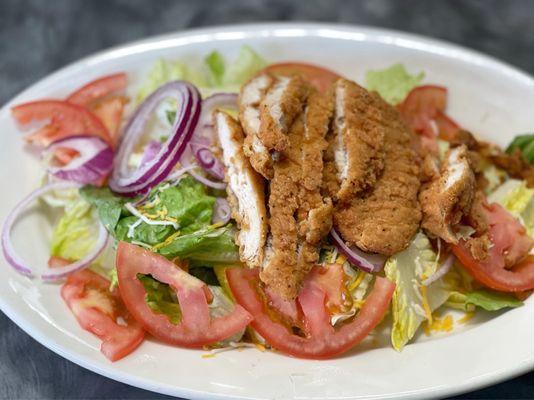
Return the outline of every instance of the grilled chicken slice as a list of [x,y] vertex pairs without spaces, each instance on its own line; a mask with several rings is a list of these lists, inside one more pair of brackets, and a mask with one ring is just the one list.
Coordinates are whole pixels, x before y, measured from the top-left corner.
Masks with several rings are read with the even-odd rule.
[[344,79],[339,79],[334,86],[335,94],[335,110],[333,130],[332,151],[337,173],[337,178],[340,183],[338,192],[331,194],[341,201],[348,201],[362,191],[373,186],[384,167],[384,145],[385,129],[380,112],[375,104],[370,93],[355,83]]
[[280,152],[285,151],[289,144],[288,132],[291,127],[293,122],[303,109],[308,92],[309,86],[299,75],[289,77],[278,77],[264,97],[260,106],[260,124],[259,137],[261,141],[267,149]]
[[274,78],[267,74],[262,74],[253,78],[242,87],[238,101],[239,105],[239,119],[246,135],[244,142],[244,153],[249,159],[251,164],[256,171],[268,179],[272,178],[273,174],[272,165],[272,159],[268,150],[259,139],[260,121],[260,104],[262,100],[274,81]]
[[226,168],[227,192],[232,209],[233,217],[237,222],[239,230],[236,241],[239,246],[241,261],[251,268],[263,266],[264,250],[268,229],[264,193],[264,179],[256,173],[243,151],[243,143],[244,137],[240,125],[230,116],[224,112],[218,111],[214,116],[219,140],[223,155],[223,162]]
[[[419,228],[421,213],[417,196],[419,189],[420,161],[414,145],[418,140],[403,121],[397,110],[388,104],[377,95],[362,92],[362,88],[357,89],[352,85],[347,85],[353,88],[344,92],[351,97],[356,97],[350,100],[361,115],[354,113],[358,126],[363,127],[353,139],[352,145],[359,149],[358,153],[367,160],[367,169],[361,164],[348,164],[346,176],[349,181],[352,177],[353,187],[345,184],[346,193],[354,193],[351,199],[339,194],[334,213],[334,224],[345,241],[368,252],[392,255],[406,248]],[[337,137],[331,137],[327,158],[331,164],[335,159],[332,148]],[[325,174],[329,189],[335,188],[339,181],[332,182],[332,174]],[[349,143],[345,139],[343,143],[347,151],[346,161],[350,161]],[[380,140],[372,139],[372,131],[379,137],[383,135],[383,144],[380,149]],[[361,172],[356,175],[350,173],[351,168]],[[342,174],[339,192],[343,190]],[[354,196],[356,186],[361,189]],[[337,88],[341,91],[339,82]],[[366,155],[363,149],[369,151]],[[378,173],[382,166],[382,172]]]
[[441,168],[440,174],[424,187],[419,196],[421,207],[423,214],[422,227],[431,234],[441,238],[447,242],[456,244],[458,239],[453,227],[459,224],[462,217],[469,215],[474,199],[476,186],[475,175],[470,165],[468,150],[464,144],[450,150]]

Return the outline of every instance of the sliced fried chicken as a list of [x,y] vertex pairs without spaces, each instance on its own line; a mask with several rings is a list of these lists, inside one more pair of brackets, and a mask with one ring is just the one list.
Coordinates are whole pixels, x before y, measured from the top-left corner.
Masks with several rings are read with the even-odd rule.
[[244,137],[240,125],[228,114],[218,111],[215,115],[216,127],[226,169],[227,189],[229,200],[232,207],[233,218],[237,221],[239,232],[236,240],[240,250],[240,259],[250,268],[261,267],[264,257],[264,249],[268,229],[264,193],[264,180],[254,170],[243,152],[243,143]]
[[272,247],[269,251],[269,261],[265,265],[260,277],[272,291],[286,299],[292,299],[297,295],[304,278],[318,260],[319,256],[318,246],[323,237],[330,231],[332,224],[332,201],[321,196],[322,174],[322,154],[326,146],[325,135],[328,129],[332,111],[331,96],[312,93],[304,112],[297,117],[288,133],[289,142],[282,158],[274,163],[274,176],[270,183],[269,207]]
[[266,178],[272,178],[273,173],[272,166],[272,159],[268,150],[263,144],[259,138],[260,124],[260,105],[262,100],[274,81],[274,78],[267,74],[262,74],[253,78],[242,87],[238,101],[239,105],[239,119],[246,135],[244,142],[244,151],[254,169]]
[[[366,167],[372,171],[377,171],[377,167],[383,162],[383,173],[364,173],[365,179],[358,179],[353,182],[363,182],[376,181],[347,202],[337,201],[334,213],[334,224],[345,241],[360,248],[365,251],[387,255],[392,255],[406,248],[419,228],[421,213],[417,197],[420,185],[420,160],[414,148],[417,139],[403,121],[397,110],[385,102],[377,95],[366,93],[362,89],[353,92],[352,96],[356,96],[355,104],[357,109],[366,108],[367,114],[355,114],[355,118],[362,118],[367,122],[359,121],[360,126],[368,125],[365,132],[375,132],[380,136],[382,131],[384,138],[382,150],[378,142],[372,142],[362,139],[360,145],[376,156],[367,158],[368,163],[375,167]],[[327,186],[335,187],[336,182],[327,176]],[[327,152],[327,157],[332,158],[332,152]],[[378,155],[383,151],[382,162]],[[330,144],[336,140],[332,137]],[[356,138],[354,146],[358,145]]]
[[332,142],[334,159],[337,172],[337,177],[340,183],[339,190],[335,194],[336,198],[342,201],[348,201],[361,191],[373,186],[378,176],[382,171],[384,166],[384,143],[385,129],[381,120],[380,112],[375,105],[371,94],[355,83],[341,78],[335,85],[335,109],[333,133],[334,137]]
[[469,162],[468,149],[464,144],[449,151],[441,168],[440,174],[424,187],[419,196],[421,207],[423,214],[422,227],[431,234],[453,244],[459,243],[455,228],[460,222],[463,216],[467,216],[470,212],[475,194],[476,182],[474,173]]
[[302,111],[308,94],[309,86],[299,75],[289,77],[278,77],[267,92],[262,101],[260,107],[260,122],[259,137],[264,146],[268,149],[280,152],[285,151],[289,144],[288,132],[290,129],[294,120]]

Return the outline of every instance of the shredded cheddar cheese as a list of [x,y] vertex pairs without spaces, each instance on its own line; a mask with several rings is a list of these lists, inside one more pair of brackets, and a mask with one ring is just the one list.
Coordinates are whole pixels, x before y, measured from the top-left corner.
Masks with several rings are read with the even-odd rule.
[[458,323],[463,324],[467,322],[473,318],[475,314],[474,312],[467,312],[464,316],[457,320]]

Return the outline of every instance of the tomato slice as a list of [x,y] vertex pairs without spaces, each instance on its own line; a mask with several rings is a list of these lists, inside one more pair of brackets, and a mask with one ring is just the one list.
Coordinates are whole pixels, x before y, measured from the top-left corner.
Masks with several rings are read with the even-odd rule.
[[326,359],[347,351],[363,340],[382,319],[387,310],[395,288],[395,284],[385,278],[377,277],[372,292],[368,295],[362,308],[354,320],[336,329],[330,325],[330,316],[326,309],[327,294],[324,288],[314,277],[315,272],[306,280],[297,299],[303,315],[303,328],[305,337],[292,333],[286,325],[272,318],[261,297],[260,289],[259,273],[257,269],[229,268],[227,272],[228,282],[237,302],[250,312],[254,318],[250,325],[277,350],[292,356],[311,359]]
[[63,101],[57,100],[42,100],[21,104],[12,108],[12,112],[15,119],[21,124],[27,124],[34,120],[41,121],[50,120],[50,123],[34,133],[26,136],[26,140],[31,143],[39,144],[46,147],[55,141],[65,138],[80,135],[91,135],[98,136],[110,144],[110,138],[107,130],[100,120],[89,111],[83,107]]
[[[479,261],[475,259],[464,241],[452,247],[454,253],[464,267],[477,281],[486,286],[493,289],[506,292],[519,292],[534,289],[534,256],[526,256],[533,244],[532,239],[527,235],[524,227],[500,205],[495,203],[490,205],[485,205],[484,209],[489,223],[489,236],[492,246],[486,259]],[[511,269],[507,269],[507,264],[512,265]]]
[[259,74],[266,72],[275,75],[288,76],[297,75],[301,75],[320,91],[325,93],[337,79],[341,78],[340,75],[328,69],[318,66],[310,64],[294,62],[288,62],[286,63],[282,63],[272,64],[263,69]]
[[[89,270],[85,269],[70,275],[61,288],[61,296],[73,313],[82,328],[94,334],[102,340],[101,351],[111,361],[119,360],[129,354],[138,347],[144,338],[144,331],[131,317],[126,310],[117,292],[109,292],[110,281]],[[116,319],[121,318],[127,325],[119,324]]]
[[127,101],[125,97],[121,96],[115,96],[96,103],[91,109],[94,115],[99,118],[109,133],[113,145],[116,146],[118,142],[122,117],[125,105]]
[[[214,319],[210,317],[206,292],[207,287],[202,281],[190,275],[165,258],[142,248],[125,242],[120,242],[118,247],[116,264],[117,268],[120,293],[129,311],[153,336],[167,343],[187,347],[199,347],[217,342],[229,337],[242,330],[249,324],[252,318],[250,314],[237,304],[231,313]],[[145,290],[137,277],[138,274],[148,274],[159,281],[170,285],[176,293],[182,314],[182,321],[176,325],[172,324],[166,316],[154,313],[147,305],[145,299]]]
[[114,93],[122,91],[127,87],[127,77],[125,73],[118,73],[111,75],[105,76],[90,82],[74,92],[66,100],[67,102],[85,107],[89,107],[94,101],[99,100]]
[[403,102],[397,106],[399,110],[410,127],[414,132],[420,134],[422,138],[423,146],[437,151],[437,145],[436,140],[438,136],[444,140],[448,140],[452,139],[460,128],[457,123],[445,114],[445,110],[447,103],[447,90],[445,87],[433,85],[423,85],[415,88],[411,91]]

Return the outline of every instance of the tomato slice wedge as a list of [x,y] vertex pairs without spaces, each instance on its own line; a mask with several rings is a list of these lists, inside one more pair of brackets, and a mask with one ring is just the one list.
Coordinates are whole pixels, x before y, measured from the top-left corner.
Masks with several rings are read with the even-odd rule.
[[27,124],[34,120],[41,121],[50,120],[50,123],[46,125],[35,133],[26,136],[26,140],[31,143],[38,144],[46,147],[55,141],[65,138],[80,135],[92,135],[97,136],[111,144],[109,135],[107,130],[100,120],[89,111],[83,107],[65,101],[55,100],[41,100],[18,105],[12,108],[12,113],[15,119],[21,124]]
[[272,64],[263,69],[259,74],[264,73],[270,73],[274,75],[288,76],[297,75],[301,75],[320,91],[325,93],[337,79],[341,78],[340,75],[328,69],[318,66],[310,64],[294,62],[287,62],[285,63],[280,63]]
[[120,129],[124,107],[127,102],[126,98],[122,96],[114,96],[116,97],[111,97],[98,102],[91,107],[91,110],[95,116],[99,118],[109,133],[113,145],[116,146],[119,139]]
[[303,315],[303,327],[306,337],[300,336],[291,332],[287,326],[271,317],[262,298],[260,291],[259,273],[257,269],[229,268],[226,273],[232,291],[238,303],[251,313],[254,318],[251,325],[265,340],[278,350],[289,355],[301,358],[316,359],[327,359],[347,351],[363,340],[382,319],[387,310],[395,288],[395,284],[385,278],[377,277],[372,292],[368,295],[362,308],[354,320],[336,329],[330,325],[330,316],[326,309],[327,294],[323,286],[312,276],[306,280],[297,299]]
[[[206,293],[207,287],[202,281],[190,275],[165,258],[142,248],[125,242],[120,242],[118,246],[116,263],[120,292],[128,310],[153,336],[165,342],[185,347],[199,347],[217,342],[227,338],[244,329],[252,319],[251,315],[242,307],[236,303],[233,311],[226,315],[212,319],[209,314],[208,301]],[[154,313],[147,305],[145,299],[145,290],[137,277],[138,274],[148,274],[159,281],[170,285],[176,293],[182,314],[181,322],[175,326],[166,316]]]
[[447,88],[435,85],[423,85],[415,88],[411,91],[403,102],[397,106],[406,121],[412,130],[422,136],[423,144],[428,148],[437,149],[436,139],[439,137],[445,140],[451,140],[456,134],[460,128],[458,124],[445,114],[445,110],[447,103]]
[[[492,246],[486,259],[480,261],[475,259],[464,241],[452,247],[453,252],[467,271],[480,283],[495,290],[507,292],[520,292],[534,289],[534,256],[526,256],[532,245],[532,239],[527,235],[524,227],[500,205],[493,203],[484,207],[489,224],[489,236]],[[506,268],[507,260],[514,264],[511,269]]]
[[125,73],[118,73],[111,75],[105,76],[90,82],[74,92],[66,100],[67,102],[85,107],[89,107],[94,101],[99,100],[114,93],[122,91],[127,87],[127,77]]
[[[70,275],[61,288],[61,295],[82,328],[94,334],[102,340],[101,351],[111,361],[119,360],[129,354],[138,347],[144,338],[144,331],[126,310],[117,292],[109,292],[110,281],[89,270],[85,269]],[[127,325],[120,324],[116,321],[120,317]]]

